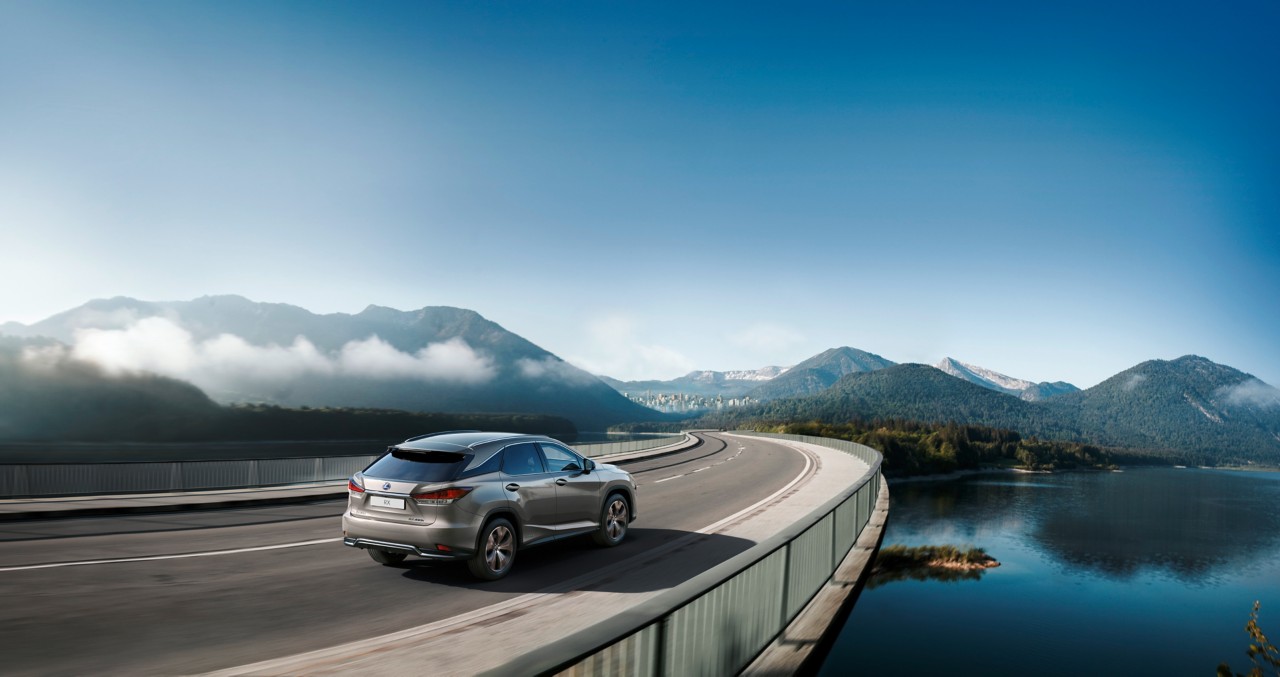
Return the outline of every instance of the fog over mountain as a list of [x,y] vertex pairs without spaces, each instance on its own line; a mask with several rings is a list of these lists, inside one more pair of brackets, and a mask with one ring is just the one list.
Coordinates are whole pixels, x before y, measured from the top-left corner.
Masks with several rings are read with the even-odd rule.
[[52,338],[62,343],[48,348],[97,366],[109,375],[154,374],[193,383],[218,402],[263,402],[291,406],[352,406],[447,412],[516,412],[564,415],[584,430],[601,428],[615,422],[653,420],[660,415],[625,399],[600,380],[470,310],[433,306],[410,312],[372,305],[360,313],[319,315],[288,304],[257,303],[238,296],[209,296],[191,301],[151,302],[122,297],[97,300],[28,326],[8,323],[4,332],[19,336]]

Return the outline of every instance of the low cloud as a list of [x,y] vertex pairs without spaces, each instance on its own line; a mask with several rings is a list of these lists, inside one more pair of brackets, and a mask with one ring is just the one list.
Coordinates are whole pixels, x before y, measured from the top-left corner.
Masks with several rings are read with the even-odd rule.
[[1280,408],[1280,390],[1273,387],[1257,379],[1249,379],[1233,386],[1225,386],[1217,390],[1215,394],[1223,401],[1232,406],[1250,406],[1262,408]]
[[641,337],[641,324],[634,318],[623,315],[613,315],[593,322],[587,328],[586,335],[590,341],[589,353],[572,356],[569,361],[593,374],[604,375],[624,380],[659,379],[673,378],[687,373],[696,367],[693,361],[675,349],[648,341]]
[[533,380],[557,380],[565,383],[581,385],[595,380],[591,375],[558,358],[550,357],[539,359],[522,358],[516,361],[516,366],[521,376]]
[[[348,343],[334,354],[323,352],[301,335],[289,345],[253,345],[236,335],[224,334],[202,341],[195,340],[191,333],[170,319],[150,316],[122,329],[77,329],[71,357],[98,365],[108,373],[149,372],[189,381],[206,390],[233,390],[245,384],[282,383],[306,375],[344,376],[377,379],[409,379],[477,384],[492,379],[496,372],[492,359],[478,353],[460,338],[431,344],[413,353],[402,352],[376,336]],[[26,358],[35,362],[51,359],[49,355],[30,353]]]
[[1121,387],[1127,392],[1132,391],[1148,379],[1147,375],[1139,374],[1132,374]]

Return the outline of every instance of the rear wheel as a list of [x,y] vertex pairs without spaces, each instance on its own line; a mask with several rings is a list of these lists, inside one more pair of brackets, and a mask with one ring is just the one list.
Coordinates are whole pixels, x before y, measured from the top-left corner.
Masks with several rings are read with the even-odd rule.
[[479,547],[476,552],[468,561],[468,566],[472,574],[484,580],[496,580],[505,576],[510,570],[516,555],[517,547],[514,527],[506,518],[497,518],[486,524],[479,537]]
[[592,535],[593,540],[599,545],[607,547],[617,546],[625,537],[629,523],[630,509],[626,498],[621,493],[614,493],[609,496],[603,505],[600,526]]
[[367,549],[368,553],[373,560],[384,565],[394,565],[402,563],[407,557],[407,553],[394,552],[376,549]]

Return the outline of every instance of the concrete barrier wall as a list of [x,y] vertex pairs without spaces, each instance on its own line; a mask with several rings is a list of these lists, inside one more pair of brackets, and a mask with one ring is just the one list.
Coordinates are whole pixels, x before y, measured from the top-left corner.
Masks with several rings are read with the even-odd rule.
[[330,457],[160,462],[85,463],[79,464],[20,464],[0,466],[0,497],[11,498],[177,492],[260,487],[331,482],[340,483],[372,462],[378,455]]
[[827,583],[870,521],[883,480],[881,472],[882,455],[874,449],[842,440],[740,431],[734,433],[804,442],[850,453],[867,463],[871,470],[826,504],[772,538],[611,621],[553,643],[532,656],[522,657],[518,672],[529,674],[558,673],[585,677],[624,674],[636,677],[694,675],[726,675],[739,673],[775,639]]
[[[0,465],[0,498],[11,498],[175,492],[279,486],[318,483],[340,483],[369,465],[379,454],[346,456],[150,462],[83,463],[35,463]],[[687,439],[687,435],[682,434],[618,442],[574,445],[579,452],[589,457],[601,457],[674,445]]]

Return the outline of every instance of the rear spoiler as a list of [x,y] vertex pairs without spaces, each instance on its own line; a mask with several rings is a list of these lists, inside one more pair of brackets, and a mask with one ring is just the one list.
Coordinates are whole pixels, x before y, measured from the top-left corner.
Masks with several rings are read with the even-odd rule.
[[443,431],[425,434],[406,439],[403,443],[414,441],[441,435],[461,433],[477,433],[483,431],[475,430],[450,430],[448,431]]

